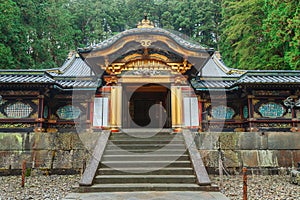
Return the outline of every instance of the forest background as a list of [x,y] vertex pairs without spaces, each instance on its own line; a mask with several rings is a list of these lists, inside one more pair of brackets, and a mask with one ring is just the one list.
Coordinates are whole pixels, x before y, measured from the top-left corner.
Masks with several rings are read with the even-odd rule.
[[184,35],[206,47],[215,49],[221,52],[223,60],[228,67],[244,69],[274,69],[291,70],[300,69],[300,5],[299,0],[0,0],[0,69],[20,69],[51,68],[61,66],[69,51],[103,41],[120,32],[136,27],[137,23],[143,18],[144,13],[148,13],[148,18],[157,26]]

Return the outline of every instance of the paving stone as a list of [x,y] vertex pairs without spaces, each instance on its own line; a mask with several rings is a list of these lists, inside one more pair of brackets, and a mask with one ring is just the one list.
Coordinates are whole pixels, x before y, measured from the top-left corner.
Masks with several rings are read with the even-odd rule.
[[101,193],[77,194],[71,193],[66,196],[65,199],[66,200],[74,199],[79,200],[83,199],[88,200],[94,200],[98,199],[105,200],[112,200],[110,199],[119,200],[173,200],[197,200],[201,199],[210,200],[228,200],[228,198],[222,194],[218,192],[186,192],[188,191],[180,192],[163,192],[154,191],[150,192],[127,192]]

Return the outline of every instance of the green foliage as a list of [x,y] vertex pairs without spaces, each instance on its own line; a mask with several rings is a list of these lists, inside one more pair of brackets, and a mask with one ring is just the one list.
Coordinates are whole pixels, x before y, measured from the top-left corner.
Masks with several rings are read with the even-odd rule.
[[30,177],[31,175],[31,168],[26,168],[25,175],[25,177]]
[[222,4],[223,19],[222,24],[222,33],[220,45],[221,52],[227,65],[231,67],[247,69],[300,69],[299,59],[300,54],[299,31],[300,24],[299,17],[299,0],[282,1],[278,0],[224,0]]
[[73,40],[74,31],[71,25],[71,15],[68,9],[68,0],[49,0],[45,1],[35,0],[19,0],[15,2],[20,7],[22,15],[22,21],[27,39],[27,43],[28,47],[27,51],[31,58],[34,60],[36,68],[51,68],[61,65],[68,51],[74,49]]
[[288,0],[284,1],[276,0],[143,0],[41,0],[0,0],[0,57],[0,68],[4,69],[37,68],[47,68],[58,67],[63,63],[68,51],[103,41],[118,33],[128,29],[135,28],[137,24],[143,17],[143,13],[148,13],[148,17],[158,27],[179,32],[181,35],[185,35],[207,47],[212,47],[221,51],[225,62],[230,67],[248,69],[300,69],[300,37],[299,0]]
[[24,30],[21,24],[21,15],[20,10],[15,3],[11,0],[0,0],[0,33],[1,31],[0,38],[0,58],[1,56],[0,64],[0,68],[5,69],[21,68],[25,66],[24,62],[25,63],[32,64],[30,57],[26,54],[26,36],[23,32]]
[[225,0],[222,6],[223,10],[222,32],[220,46],[225,61],[228,66],[236,68],[242,68],[257,69],[261,67],[261,62],[259,56],[260,49],[263,45],[264,41],[262,33],[262,21],[264,17],[263,7],[264,3],[263,0],[240,0],[242,1]]
[[300,69],[300,17],[300,4],[298,0],[281,1],[277,0],[265,0],[265,8],[267,15],[263,25],[264,30],[264,34],[267,41],[267,45],[265,47],[268,57],[266,65],[271,68],[282,69]]

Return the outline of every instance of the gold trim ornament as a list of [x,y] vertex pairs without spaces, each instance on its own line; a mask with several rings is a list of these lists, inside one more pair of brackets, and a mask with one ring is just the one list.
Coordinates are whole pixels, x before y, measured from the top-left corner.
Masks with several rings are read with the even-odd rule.
[[154,24],[149,20],[148,21],[147,13],[144,13],[144,19],[142,21],[138,23],[137,28],[154,28]]

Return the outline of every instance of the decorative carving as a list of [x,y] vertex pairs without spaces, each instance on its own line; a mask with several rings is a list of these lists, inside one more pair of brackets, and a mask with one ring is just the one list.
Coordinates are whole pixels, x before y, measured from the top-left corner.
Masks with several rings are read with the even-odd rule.
[[211,114],[214,119],[232,119],[235,113],[234,109],[233,109],[230,107],[228,107],[223,105],[219,105],[221,106],[212,107]]
[[148,21],[147,13],[144,13],[144,19],[142,21],[138,23],[137,28],[154,28],[154,24],[149,20]]
[[300,98],[297,100],[293,100],[296,99],[292,96],[290,96],[286,98],[283,102],[286,107],[288,107],[288,111],[291,112],[291,108],[292,109],[295,107],[300,107]]
[[184,73],[190,69],[191,69],[192,65],[193,64],[188,63],[187,59],[183,59],[185,60],[181,63],[168,63],[168,65],[170,65],[172,69],[173,70],[183,74]]
[[255,90],[251,92],[254,94],[252,95],[259,96],[285,96],[290,94],[290,91],[283,91],[267,90]]
[[152,41],[150,40],[141,40],[140,43],[143,47],[149,47],[152,43]]
[[113,85],[118,83],[118,78],[114,75],[110,75],[112,76],[105,76],[104,79],[106,83],[106,85]]
[[259,107],[258,111],[259,111],[262,117],[275,118],[282,117],[286,110],[285,109],[281,104],[279,104],[272,102],[268,102],[270,103],[263,104]]
[[69,120],[77,119],[80,115],[81,114],[81,110],[77,107],[70,105],[65,105],[67,106],[60,107],[57,111],[56,113],[60,119]]
[[160,73],[160,71],[151,69],[147,69],[148,68],[144,69],[139,69],[133,72],[134,75],[140,75],[149,77],[150,76],[159,75]]

